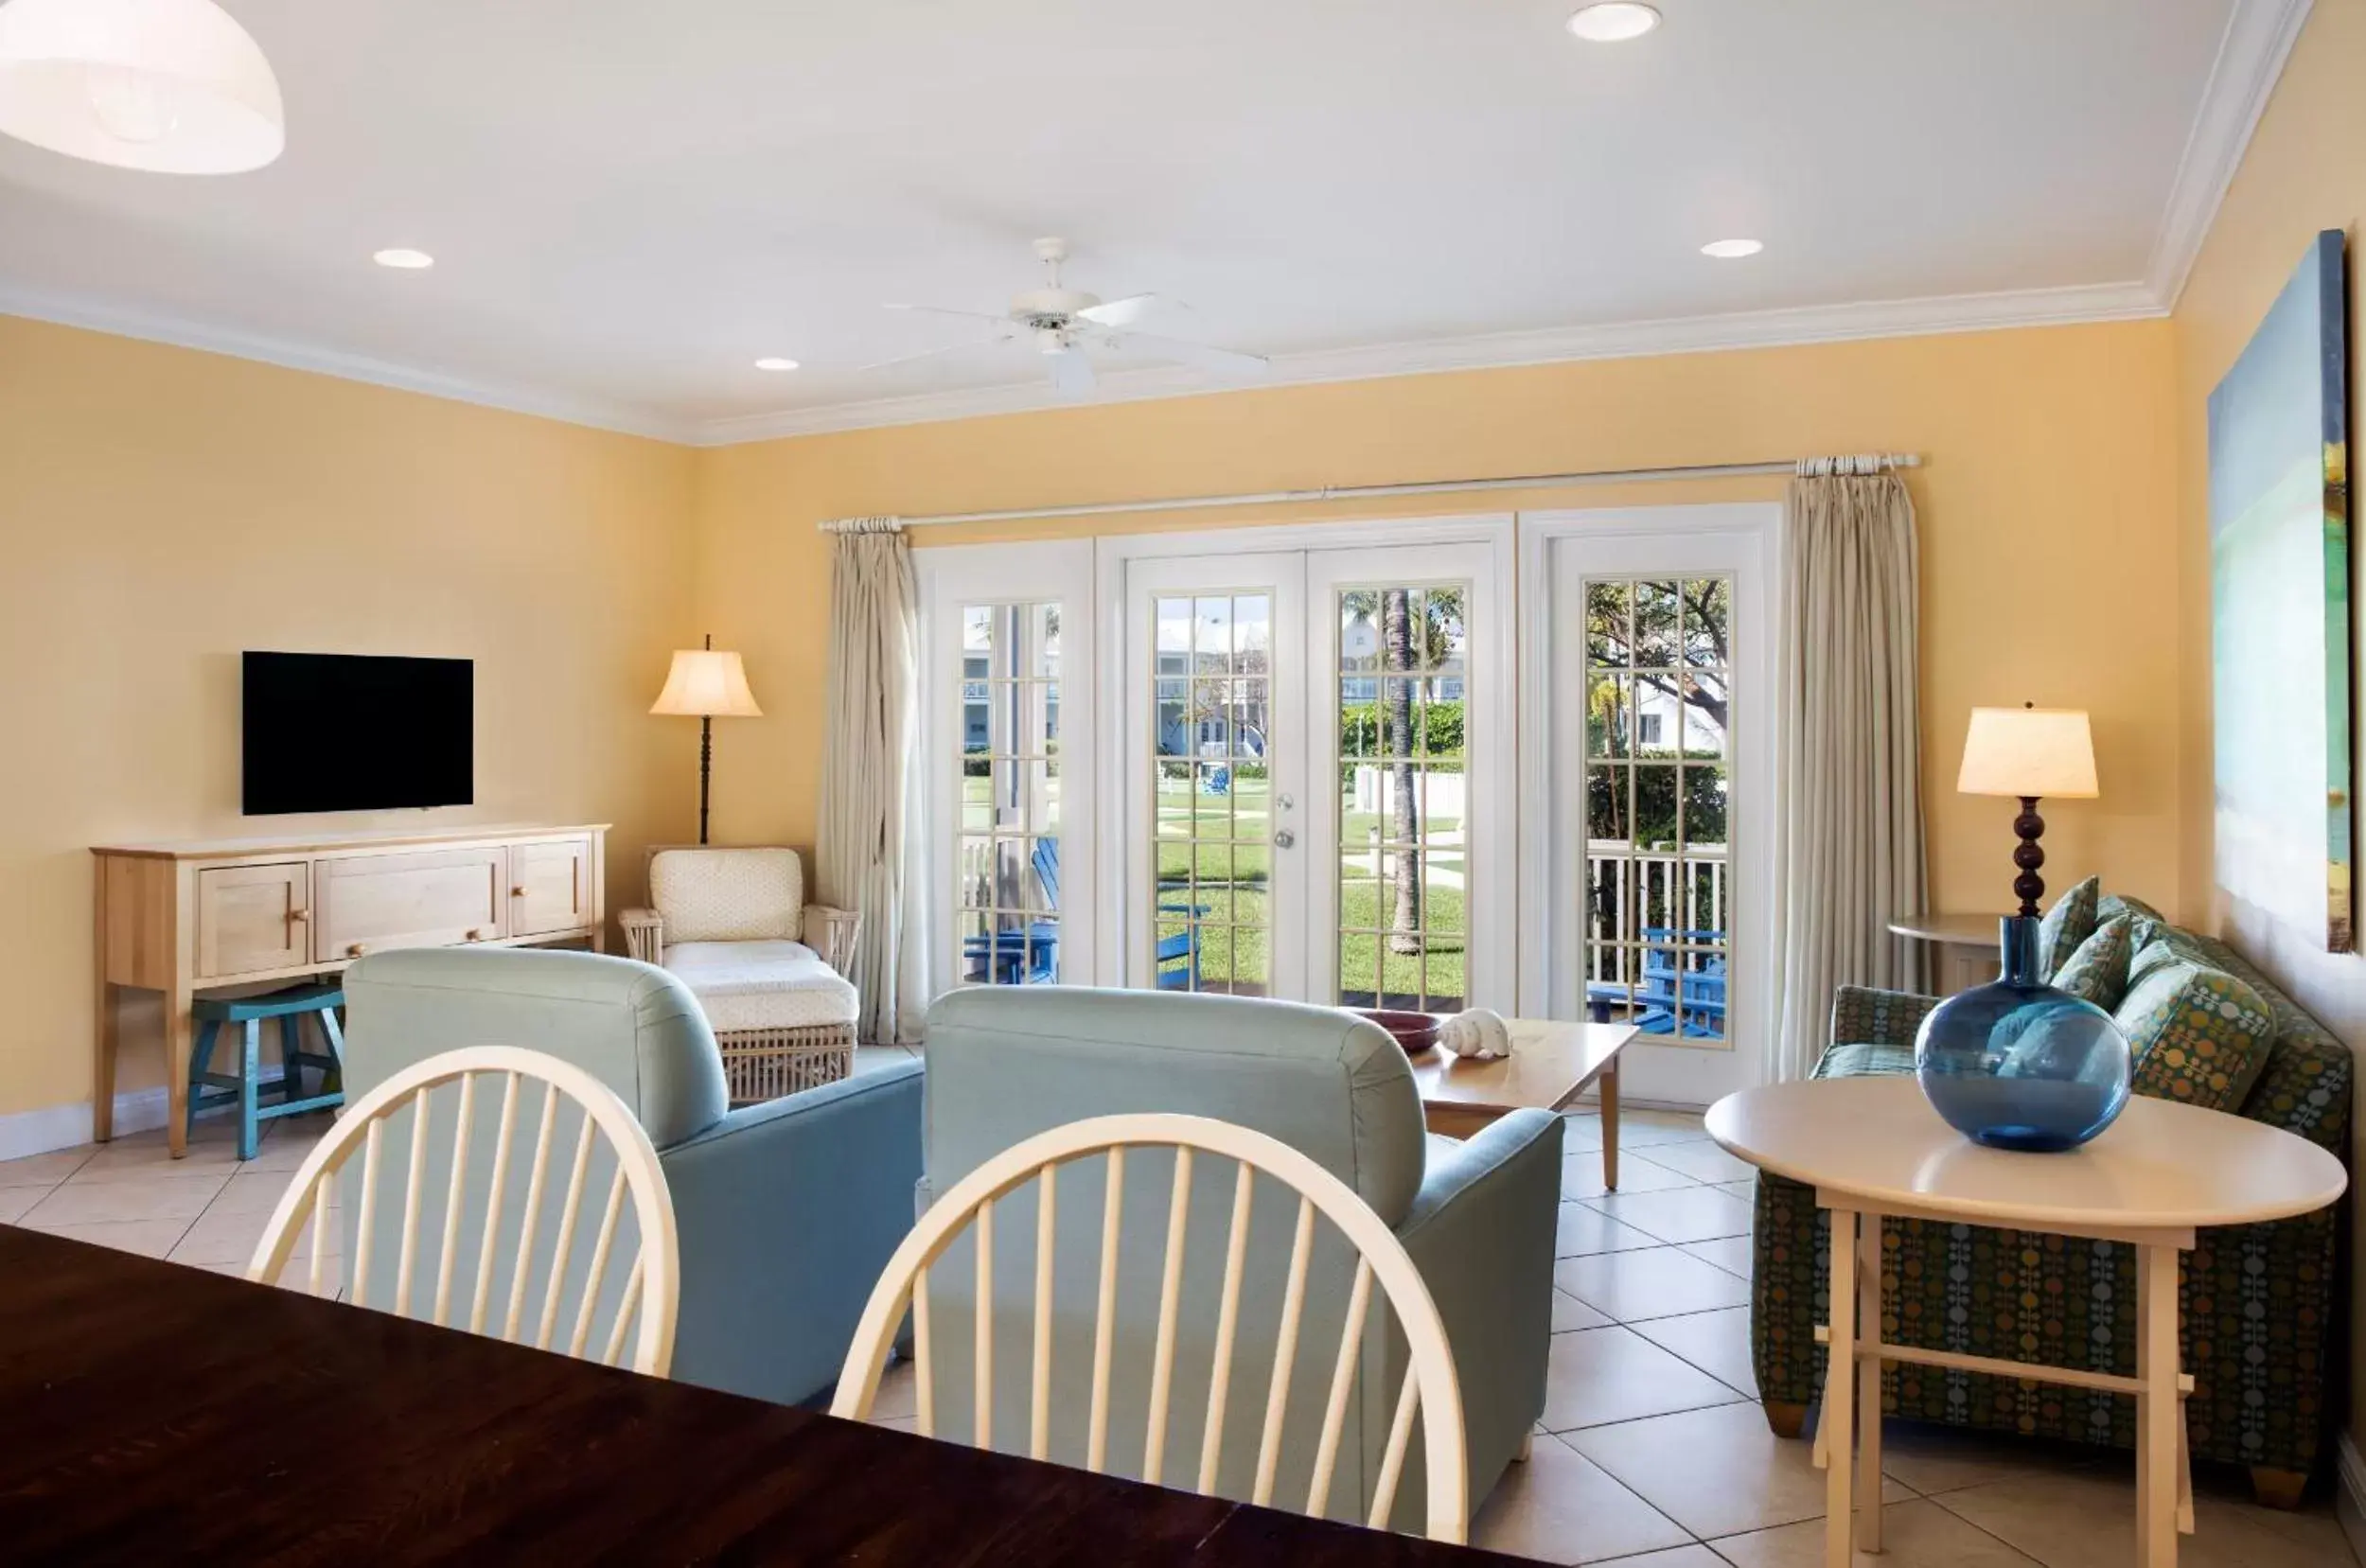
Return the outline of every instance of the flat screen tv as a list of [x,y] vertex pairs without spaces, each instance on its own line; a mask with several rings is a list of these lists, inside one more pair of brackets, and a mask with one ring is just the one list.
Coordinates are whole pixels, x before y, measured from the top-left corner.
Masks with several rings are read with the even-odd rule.
[[247,651],[243,654],[242,768],[244,814],[260,815],[441,806],[473,802],[473,673],[469,660]]

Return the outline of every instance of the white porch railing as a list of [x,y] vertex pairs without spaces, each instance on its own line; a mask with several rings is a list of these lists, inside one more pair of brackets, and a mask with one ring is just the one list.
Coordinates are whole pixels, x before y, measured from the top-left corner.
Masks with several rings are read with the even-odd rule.
[[1671,847],[1642,847],[1621,840],[1589,840],[1586,863],[1585,948],[1588,980],[1625,985],[1642,982],[1641,958],[1645,928],[1720,932],[1718,938],[1686,938],[1698,945],[1723,947],[1729,939],[1726,878],[1729,847],[1723,843],[1687,845],[1680,852]]

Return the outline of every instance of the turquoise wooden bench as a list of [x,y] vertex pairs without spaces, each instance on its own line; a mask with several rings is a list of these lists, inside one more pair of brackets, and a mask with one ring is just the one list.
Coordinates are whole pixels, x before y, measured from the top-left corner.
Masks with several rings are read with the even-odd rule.
[[[196,999],[191,1013],[200,1026],[192,1055],[187,1116],[191,1132],[201,1113],[236,1104],[239,1115],[238,1159],[254,1159],[263,1120],[343,1104],[343,1037],[337,1012],[345,1001],[340,985],[310,983],[252,997]],[[278,1019],[283,1071],[277,1102],[265,1106],[258,1103],[260,1027],[264,1019]],[[232,1074],[209,1071],[215,1046],[223,1024],[241,1025],[243,1036]],[[326,1054],[302,1049],[301,1021],[308,1014],[317,1014],[329,1051]],[[321,1092],[306,1098],[301,1092],[302,1069],[308,1066],[322,1072]]]

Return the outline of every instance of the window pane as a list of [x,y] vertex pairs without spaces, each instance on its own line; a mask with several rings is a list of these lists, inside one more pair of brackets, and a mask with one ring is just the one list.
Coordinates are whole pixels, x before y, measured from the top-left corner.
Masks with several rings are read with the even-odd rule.
[[1622,667],[1629,665],[1629,636],[1632,597],[1631,585],[1624,582],[1590,582],[1585,586],[1587,661],[1592,665]]
[[1232,608],[1229,597],[1201,597],[1196,602],[1194,615],[1194,674],[1217,677],[1230,672]]
[[1672,582],[1646,582],[1634,584],[1635,637],[1634,663],[1638,667],[1672,667],[1677,661],[1678,585]]
[[1187,675],[1191,638],[1192,601],[1187,598],[1160,597],[1155,601],[1155,648],[1158,655],[1157,675]]
[[1727,754],[1726,719],[1729,712],[1725,682],[1722,676],[1704,674],[1686,679],[1684,705],[1684,748],[1688,757],[1722,758]]
[[1731,582],[1725,578],[1690,580],[1684,585],[1686,602],[1684,636],[1686,661],[1692,665],[1723,666],[1730,662],[1728,654],[1731,609]]
[[1597,757],[1625,757],[1633,754],[1635,696],[1634,677],[1624,674],[1599,674],[1589,678],[1587,720],[1587,755]]
[[1270,674],[1271,608],[1269,596],[1262,594],[1240,594],[1233,599],[1236,621],[1234,671],[1238,674],[1262,677]]

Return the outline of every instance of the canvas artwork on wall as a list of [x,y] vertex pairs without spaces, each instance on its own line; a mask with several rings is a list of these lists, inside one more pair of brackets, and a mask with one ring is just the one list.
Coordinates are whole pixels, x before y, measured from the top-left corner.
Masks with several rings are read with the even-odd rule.
[[2351,619],[2346,450],[2345,236],[2332,229],[2322,234],[2208,403],[2215,747],[2216,878],[2219,887],[2332,952],[2353,946],[2352,864]]

